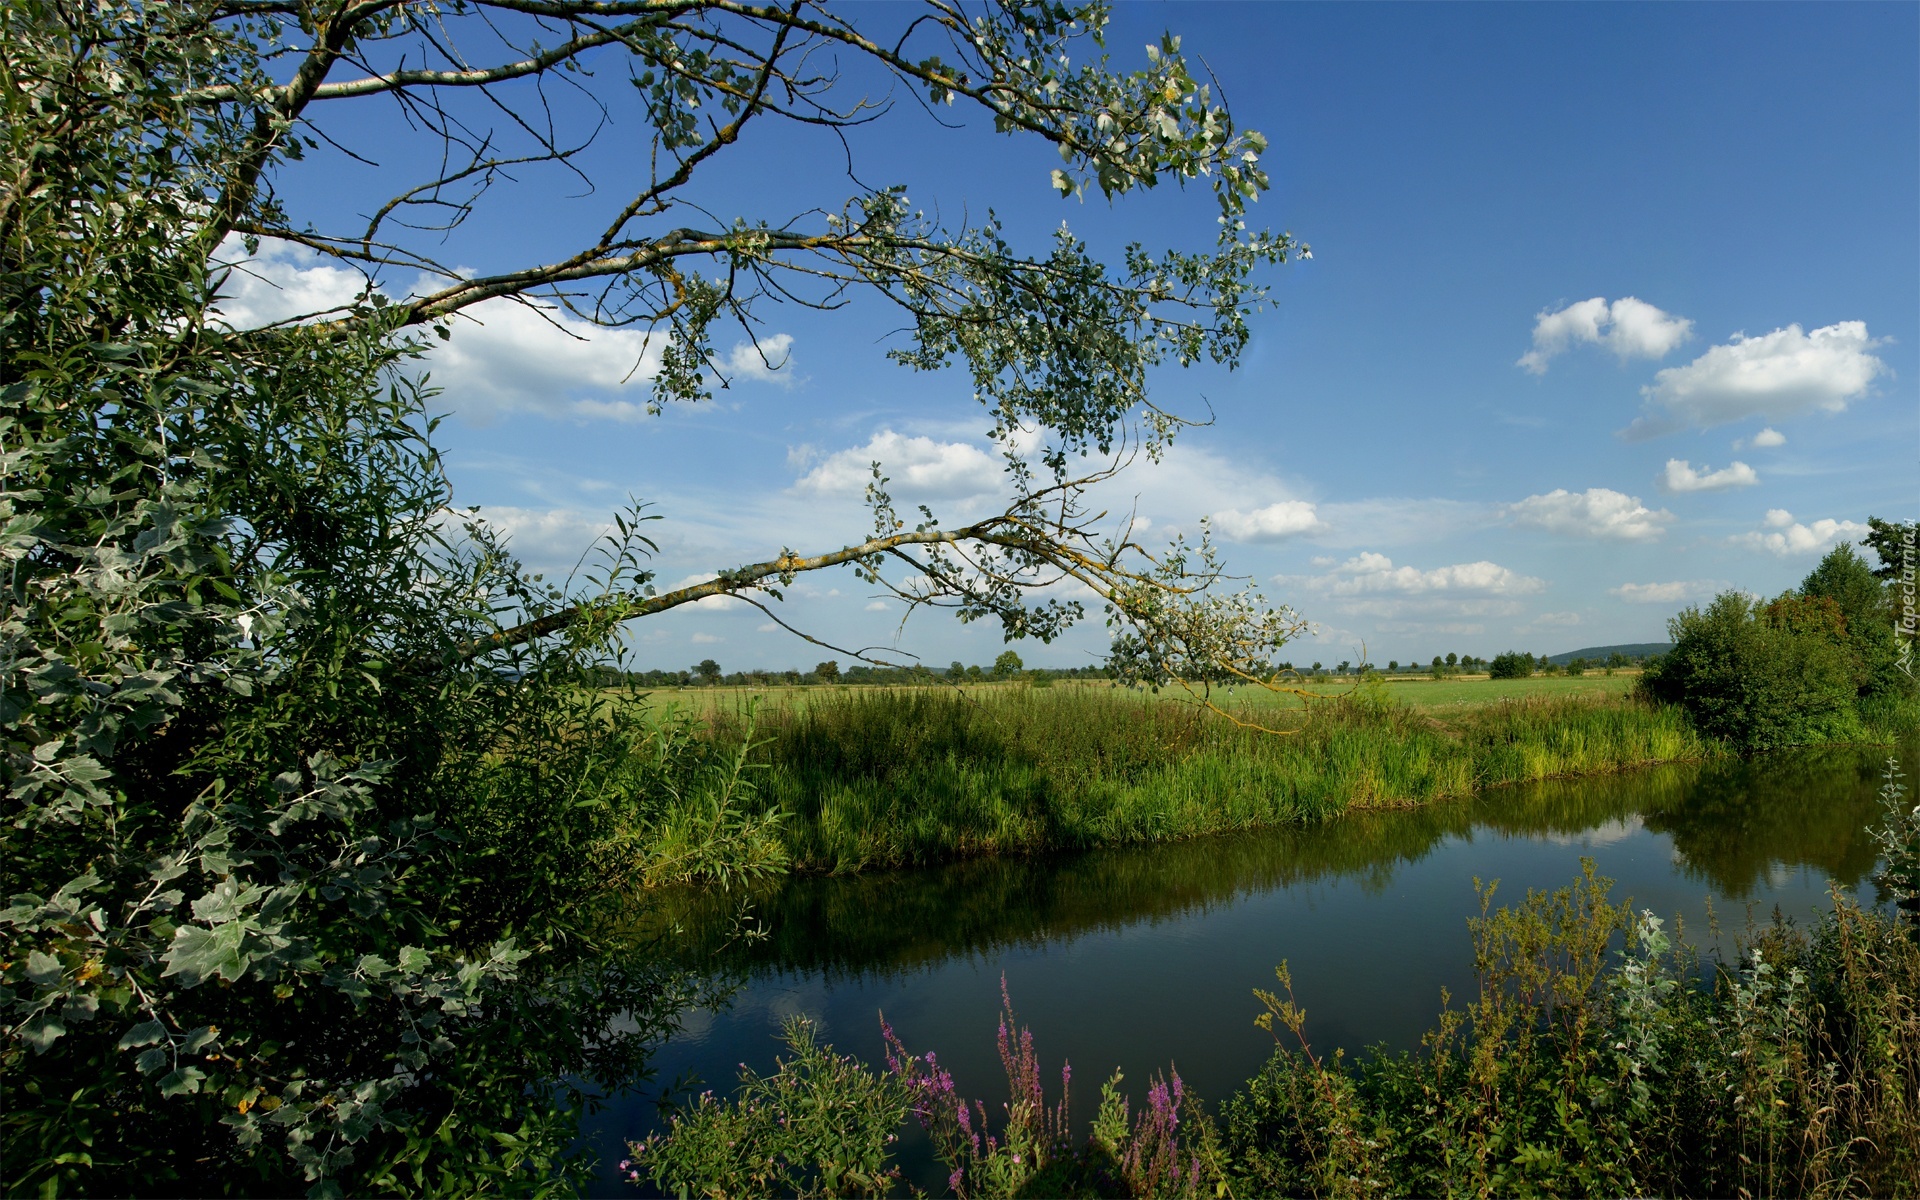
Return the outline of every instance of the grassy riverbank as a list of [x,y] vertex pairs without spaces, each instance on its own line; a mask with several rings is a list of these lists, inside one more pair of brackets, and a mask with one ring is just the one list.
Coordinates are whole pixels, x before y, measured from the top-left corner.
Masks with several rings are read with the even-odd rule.
[[[1270,706],[1244,709],[1245,718],[1289,730],[1279,736],[1148,696],[1098,688],[1006,688],[964,695],[933,689],[854,691],[810,697],[804,705],[771,705],[756,715],[756,804],[781,814],[777,829],[790,863],[798,869],[839,871],[926,863],[987,853],[1023,853],[1155,842],[1325,818],[1352,808],[1420,804],[1511,783],[1612,771],[1647,763],[1715,757],[1724,751],[1694,734],[1678,711],[1615,697],[1543,697],[1450,709],[1417,709],[1395,702],[1398,690],[1369,689],[1340,702],[1285,713]],[[711,713],[712,737],[735,744],[746,731],[742,717],[723,709]]]

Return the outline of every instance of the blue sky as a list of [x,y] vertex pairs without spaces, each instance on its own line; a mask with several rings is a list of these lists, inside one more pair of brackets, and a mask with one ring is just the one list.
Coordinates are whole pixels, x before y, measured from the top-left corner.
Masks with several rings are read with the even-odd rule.
[[[1657,640],[1677,608],[1730,586],[1768,595],[1796,583],[1835,540],[1857,540],[1868,515],[1911,518],[1920,506],[1920,8],[1913,5],[1315,5],[1121,4],[1108,43],[1115,66],[1135,70],[1164,29],[1214,70],[1240,123],[1266,133],[1272,188],[1255,215],[1311,244],[1314,258],[1279,268],[1240,372],[1171,372],[1154,381],[1159,403],[1215,421],[1182,434],[1163,466],[1131,470],[1124,490],[1159,535],[1212,516],[1232,566],[1318,625],[1294,660],[1408,659]],[[456,498],[490,513],[530,564],[564,572],[629,495],[654,503],[666,584],[792,548],[824,550],[865,530],[857,489],[867,460],[884,459],[901,495],[961,517],[990,503],[997,484],[965,378],[908,374],[883,358],[894,314],[869,304],[835,314],[769,310],[764,331],[789,356],[776,372],[749,356],[716,402],[645,418],[636,333],[568,343],[511,311],[459,331],[433,364]],[[1062,220],[1108,252],[1130,240],[1197,249],[1212,238],[1208,197],[1165,189],[1109,205],[1060,199],[1047,184],[1055,153],[974,127],[943,131],[909,103],[855,139],[863,179],[906,184],[916,206],[951,215],[990,208],[1034,251]],[[598,191],[543,176],[502,192],[441,253],[462,266],[494,270],[565,250],[619,201],[636,115],[616,95],[615,126],[590,159]],[[839,145],[817,136],[761,132],[701,187],[715,212],[778,220],[815,203],[837,208],[848,192]],[[932,662],[992,660],[998,632],[923,615],[909,625],[849,574],[821,575],[789,595],[787,618],[844,645],[897,645]],[[806,666],[824,656],[742,605],[711,602],[636,625],[631,642],[640,665],[679,668],[710,655],[728,668]],[[328,118],[328,129],[385,166],[316,154],[279,180],[297,218],[367,211],[370,197],[404,179],[409,144],[389,111],[368,104]],[[273,247],[230,306],[275,316],[342,283],[310,258]],[[1106,644],[1093,620],[1054,646],[1017,645],[1030,664],[1094,662]]]

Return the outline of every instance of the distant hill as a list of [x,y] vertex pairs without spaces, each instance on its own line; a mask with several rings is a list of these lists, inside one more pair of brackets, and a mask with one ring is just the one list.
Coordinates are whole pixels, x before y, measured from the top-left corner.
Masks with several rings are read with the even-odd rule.
[[1630,659],[1640,659],[1666,653],[1673,648],[1672,643],[1637,643],[1591,647],[1549,656],[1549,661],[1562,666],[1576,658],[1582,658],[1591,663],[1604,660],[1616,652]]

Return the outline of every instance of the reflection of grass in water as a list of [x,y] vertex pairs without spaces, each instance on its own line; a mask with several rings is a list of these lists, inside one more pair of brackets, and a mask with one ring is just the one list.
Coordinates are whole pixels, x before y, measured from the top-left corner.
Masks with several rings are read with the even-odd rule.
[[[1492,786],[1712,755],[1676,712],[1621,699],[1541,699],[1506,702],[1439,714],[1366,696],[1289,715],[1295,733],[1279,738],[1153,699],[1105,689],[1007,689],[970,697],[928,690],[851,692],[761,711],[769,768],[759,782],[761,794],[788,814],[782,826],[793,861],[804,868],[845,872],[875,866],[922,864],[987,853],[1032,853],[1153,842],[1317,820],[1357,807],[1419,805]],[[714,715],[716,737],[733,737],[729,715]]]
[[[1576,836],[1600,826],[1643,818],[1648,828],[1669,834],[1687,858],[1686,871],[1726,896],[1747,896],[1773,861],[1814,866],[1852,887],[1873,865],[1864,828],[1874,815],[1877,760],[1873,752],[1820,751],[1742,763],[1677,764],[1628,775],[1542,782],[1495,791],[1470,801],[1394,810],[1357,810],[1332,821],[1238,836],[1038,858],[977,858],[932,869],[834,877],[798,877],[752,895],[749,903],[769,934],[763,941],[731,945],[722,957],[761,969],[890,974],[958,955],[1055,944],[1082,934],[1199,913],[1248,894],[1324,879],[1352,879],[1364,887],[1385,887],[1398,867],[1425,857],[1442,839],[1480,828],[1514,836]],[[655,894],[656,919],[670,920],[686,931],[678,946],[694,960],[706,961],[724,944],[741,896],[686,889]],[[1755,815],[1739,807],[1754,778],[1778,780],[1778,786],[1758,796]]]

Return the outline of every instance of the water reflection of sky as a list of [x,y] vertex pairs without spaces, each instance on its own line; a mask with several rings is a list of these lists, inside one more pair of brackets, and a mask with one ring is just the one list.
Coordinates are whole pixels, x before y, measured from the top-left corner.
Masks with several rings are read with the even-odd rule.
[[[782,1019],[805,1014],[837,1048],[879,1062],[881,1010],[913,1050],[937,1049],[963,1091],[997,1104],[1005,1095],[993,1039],[1002,974],[1052,1073],[1064,1055],[1084,1082],[1073,1111],[1090,1119],[1099,1081],[1118,1066],[1137,1096],[1152,1073],[1174,1064],[1188,1084],[1217,1104],[1266,1059],[1272,1040],[1253,1026],[1253,988],[1273,986],[1273,966],[1288,961],[1315,1048],[1414,1047],[1439,1010],[1442,987],[1462,996],[1473,986],[1466,920],[1478,911],[1472,880],[1499,880],[1496,903],[1569,884],[1587,855],[1616,883],[1614,895],[1674,919],[1690,940],[1710,949],[1709,903],[1721,930],[1720,949],[1774,912],[1809,923],[1828,905],[1829,880],[1871,903],[1873,850],[1864,830],[1877,817],[1881,755],[1826,752],[1742,762],[1666,767],[1619,776],[1503,790],[1464,804],[1356,814],[1322,827],[1035,861],[980,862],[890,876],[794,881],[756,901],[770,936],[723,952],[746,982],[725,1011],[689,1013],[656,1062],[660,1081],[696,1074],[718,1090],[730,1087],[740,1062],[771,1071]],[[594,1121],[593,1139],[610,1161],[655,1119],[650,1097],[626,1097]],[[705,898],[690,894],[662,900],[691,955],[713,948],[702,924]],[[903,1161],[935,1192],[941,1180],[912,1138]],[[608,1194],[628,1194],[607,1175]]]

